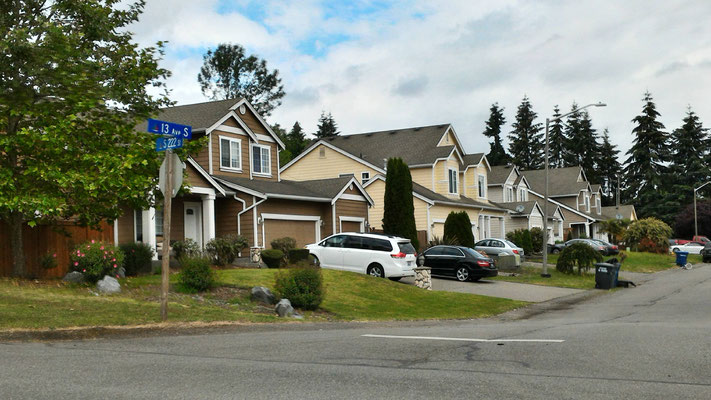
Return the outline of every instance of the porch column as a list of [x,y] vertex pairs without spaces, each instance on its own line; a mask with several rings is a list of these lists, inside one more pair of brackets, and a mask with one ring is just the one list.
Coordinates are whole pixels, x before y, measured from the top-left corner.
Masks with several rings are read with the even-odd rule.
[[203,233],[203,246],[211,240],[215,238],[216,234],[215,223],[215,211],[214,204],[216,196],[213,194],[202,195],[202,207],[203,211],[202,215]]
[[156,212],[154,207],[150,207],[150,208],[146,210],[142,210],[141,221],[142,219],[142,231],[143,243],[147,244],[154,250],[154,254],[153,259],[156,260],[158,259],[158,253],[156,245],[156,225],[155,216]]
[[500,233],[502,238],[504,238],[506,237],[505,224],[505,217],[500,217]]

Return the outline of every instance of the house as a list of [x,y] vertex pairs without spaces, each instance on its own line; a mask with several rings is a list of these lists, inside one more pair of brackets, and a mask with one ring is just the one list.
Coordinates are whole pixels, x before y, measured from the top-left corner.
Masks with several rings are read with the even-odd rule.
[[466,154],[451,124],[437,125],[354,134],[318,140],[281,169],[281,174],[284,179],[299,180],[326,179],[341,176],[351,176],[359,179],[374,202],[370,214],[371,228],[382,229],[386,167],[388,158],[399,157],[409,166],[413,182],[413,200],[415,211],[416,228],[427,240],[443,236],[445,221],[450,212],[464,211],[469,215],[475,238],[504,235],[507,210],[489,201],[488,176],[491,168],[483,153]]
[[[217,236],[240,234],[246,237],[251,247],[266,248],[273,239],[288,236],[294,238],[299,246],[315,242],[328,235],[342,231],[365,230],[369,223],[368,211],[374,203],[359,180],[352,177],[325,177],[321,179],[290,181],[282,178],[278,163],[280,151],[284,149],[284,144],[252,106],[242,98],[178,106],[162,109],[155,118],[192,126],[194,139],[208,136],[208,146],[184,160],[189,192],[173,199],[171,240],[193,239],[201,246]],[[161,205],[147,210],[132,210],[127,208],[114,225],[115,242],[144,241],[156,249],[163,241]],[[145,131],[145,124],[137,129]]]
[[621,205],[617,206],[610,206],[602,207],[602,214],[605,220],[616,219],[627,219],[630,221],[635,221],[638,219],[636,213],[634,205]]

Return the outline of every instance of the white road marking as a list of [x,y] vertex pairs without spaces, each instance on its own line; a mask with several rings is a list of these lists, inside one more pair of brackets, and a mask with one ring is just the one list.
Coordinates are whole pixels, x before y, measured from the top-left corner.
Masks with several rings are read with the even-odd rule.
[[363,337],[383,338],[398,339],[430,340],[456,341],[475,342],[520,342],[543,343],[562,343],[566,340],[552,339],[489,339],[467,338],[439,337],[417,336],[406,336],[388,335],[368,334],[364,334]]

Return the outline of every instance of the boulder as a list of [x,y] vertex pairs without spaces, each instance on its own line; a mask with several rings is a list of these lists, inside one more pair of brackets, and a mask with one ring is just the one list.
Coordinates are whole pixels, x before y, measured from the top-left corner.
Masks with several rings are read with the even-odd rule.
[[258,286],[252,288],[251,293],[251,300],[262,302],[268,304],[274,304],[276,299],[273,293],[269,289],[265,287]]
[[62,280],[66,282],[75,283],[80,283],[84,282],[84,277],[83,273],[76,271],[72,271],[65,275],[65,276]]
[[290,302],[288,299],[281,299],[277,304],[275,308],[276,313],[281,317],[289,317],[294,316],[295,312],[295,311]]
[[121,288],[118,280],[110,276],[106,275],[103,279],[99,280],[96,285],[97,289],[100,293],[117,293],[121,292]]

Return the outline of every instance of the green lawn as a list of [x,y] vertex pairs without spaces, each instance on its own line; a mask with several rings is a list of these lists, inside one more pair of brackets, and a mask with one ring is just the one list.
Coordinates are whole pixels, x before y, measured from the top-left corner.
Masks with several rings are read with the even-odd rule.
[[[621,270],[625,271],[634,272],[652,273],[668,269],[675,267],[675,262],[676,256],[673,254],[660,254],[631,251],[626,253],[627,257],[622,264]],[[548,254],[549,269],[551,265],[554,270],[559,254]],[[701,255],[691,254],[687,260],[693,264],[697,264],[702,262]],[[613,257],[619,259],[619,256],[603,256],[603,261]],[[541,262],[539,256],[534,262]]]
[[595,281],[594,274],[572,275],[564,274],[555,270],[555,265],[549,265],[548,271],[552,276],[549,278],[541,278],[542,269],[533,267],[522,267],[520,271],[516,272],[516,276],[505,276],[501,275],[490,279],[512,282],[569,288],[582,289],[591,289],[595,287]]
[[[90,286],[65,284],[57,281],[44,281],[40,282],[0,279],[0,329],[37,329],[88,326],[148,324],[159,322],[159,275],[122,279],[122,294],[96,296]],[[326,296],[319,311],[305,313],[305,321],[319,321],[447,319],[458,319],[486,317],[524,306],[526,302],[460,293],[426,291],[404,284],[353,273],[323,270],[326,292]],[[273,287],[275,270],[232,269],[218,271],[220,287],[200,296],[178,293],[171,289],[169,300],[169,322],[214,321],[271,322],[294,320],[277,318],[270,309],[250,301],[248,288],[258,285]],[[172,274],[171,283],[176,284],[177,275]]]

